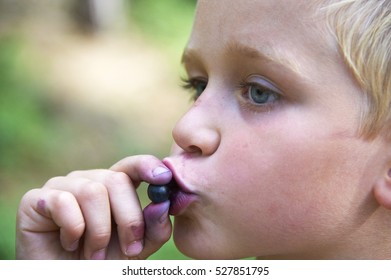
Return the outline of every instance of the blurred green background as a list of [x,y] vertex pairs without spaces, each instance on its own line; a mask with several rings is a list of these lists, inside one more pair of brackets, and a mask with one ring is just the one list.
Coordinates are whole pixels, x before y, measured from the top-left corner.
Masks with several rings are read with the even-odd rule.
[[[180,88],[180,56],[190,33],[196,0],[167,0],[163,1],[149,0],[44,0],[0,0],[0,223],[0,259],[15,259],[15,217],[20,198],[29,189],[40,187],[51,177],[64,175],[73,170],[82,169],[107,168],[125,156],[144,153],[163,157],[168,154],[172,140],[171,131],[176,121],[189,105],[189,98]],[[170,241],[151,259],[185,259]],[[144,184],[139,190],[142,203],[147,203]]]

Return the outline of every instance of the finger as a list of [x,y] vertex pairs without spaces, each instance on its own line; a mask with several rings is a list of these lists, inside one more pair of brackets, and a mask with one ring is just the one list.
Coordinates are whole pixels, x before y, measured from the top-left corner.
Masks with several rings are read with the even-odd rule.
[[156,204],[152,203],[147,206],[144,210],[144,215],[146,226],[144,250],[142,252],[137,258],[143,259],[147,258],[163,246],[170,238],[172,230],[172,226],[171,221],[168,214],[169,210],[170,203],[171,202],[167,201],[162,203]]
[[57,177],[48,181],[43,188],[48,189],[55,189],[69,192],[73,194],[80,206],[86,225],[84,240],[84,257],[87,259],[104,259],[106,256],[106,249],[111,237],[111,215],[109,197],[106,187],[101,183],[84,178],[68,177]]
[[68,251],[72,251],[76,250],[85,228],[85,222],[80,208],[75,198],[71,193],[55,190],[48,190],[34,189],[25,194],[21,201],[18,217],[18,232],[23,233],[32,233],[36,235],[51,232],[60,231],[60,239],[62,247]]
[[73,172],[68,176],[75,177],[81,177],[89,179],[93,179],[104,184],[107,189],[109,197],[112,214],[117,227],[121,251],[128,257],[132,257],[137,255],[142,251],[144,242],[144,220],[141,206],[134,184],[126,174],[122,172],[117,172],[109,170],[102,170],[98,172],[88,171],[81,171]]
[[125,173],[129,176],[136,187],[137,187],[139,183],[143,181],[155,184],[164,184],[169,182],[172,178],[172,174],[170,170],[157,158],[153,156],[149,155],[141,155],[137,156],[133,156],[125,158],[113,165],[110,169],[114,171],[117,171]]
[[[172,173],[158,158],[148,155],[136,156],[128,157],[120,161],[111,167],[111,170],[127,174],[133,184],[136,188],[140,182],[144,181],[155,184],[165,184],[172,180]],[[118,231],[122,250],[126,248],[124,252],[128,257],[138,256],[143,249],[143,243],[149,246],[147,240],[138,240],[138,238],[144,235],[144,226],[143,222],[139,223],[129,222],[129,212],[123,214],[125,215],[115,215],[117,224],[119,225]],[[146,213],[151,216],[152,220],[157,215],[160,217],[163,213],[159,214],[156,207],[151,207],[150,210],[154,210],[149,214],[148,208]],[[165,222],[160,224],[167,236],[167,227],[168,229],[168,237],[171,235],[171,222],[168,227]],[[112,211],[119,213],[116,209]],[[149,225],[147,223],[146,228],[148,229]],[[147,251],[152,251],[148,248],[147,246]],[[146,255],[149,253],[142,253]],[[154,232],[155,228],[151,231]]]

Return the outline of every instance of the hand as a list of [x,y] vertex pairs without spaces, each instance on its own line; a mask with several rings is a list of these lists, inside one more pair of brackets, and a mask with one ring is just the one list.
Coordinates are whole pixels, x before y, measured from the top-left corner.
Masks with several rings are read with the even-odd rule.
[[168,214],[169,202],[148,205],[142,212],[136,189],[142,181],[154,184],[166,184],[171,180],[172,174],[159,159],[152,156],[131,156],[120,161],[107,170],[74,171],[64,177],[56,177],[49,180],[42,188],[29,191],[23,197],[19,207],[17,219],[16,254],[17,259],[145,259],[157,250],[170,238],[172,227]]

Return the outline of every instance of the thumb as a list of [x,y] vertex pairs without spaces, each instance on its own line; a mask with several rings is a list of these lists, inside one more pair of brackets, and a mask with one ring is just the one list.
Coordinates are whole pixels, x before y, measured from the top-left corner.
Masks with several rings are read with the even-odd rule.
[[141,259],[145,259],[147,258],[159,249],[170,239],[172,230],[172,226],[171,221],[168,214],[169,210],[170,202],[166,201],[161,203],[156,204],[152,203],[145,207],[144,211],[145,227],[145,231],[144,248],[139,257]]

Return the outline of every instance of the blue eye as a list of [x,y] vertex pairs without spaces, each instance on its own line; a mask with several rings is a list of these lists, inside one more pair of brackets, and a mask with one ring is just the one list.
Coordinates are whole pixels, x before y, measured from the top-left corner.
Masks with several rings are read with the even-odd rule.
[[261,104],[271,103],[275,101],[279,98],[279,95],[273,91],[269,89],[256,85],[252,85],[250,84],[247,88],[245,94],[246,94],[248,99],[253,103],[257,105],[263,105]]
[[183,87],[191,91],[193,99],[195,100],[199,99],[198,98],[203,92],[207,86],[207,81],[206,81],[202,79],[198,79],[194,78],[196,79],[183,79],[184,84]]
[[239,84],[240,94],[243,100],[249,105],[257,106],[260,110],[275,104],[282,96],[281,92],[278,87],[275,86],[274,83],[269,80],[261,75],[254,74],[249,76]]

